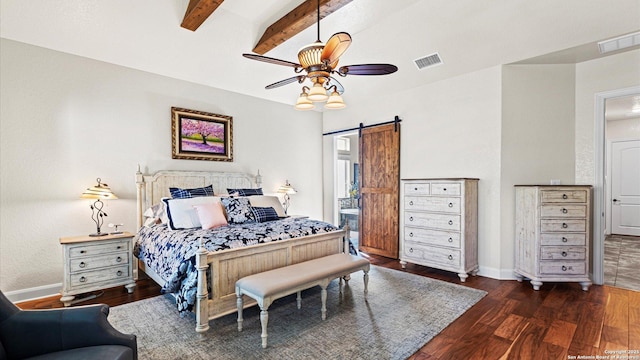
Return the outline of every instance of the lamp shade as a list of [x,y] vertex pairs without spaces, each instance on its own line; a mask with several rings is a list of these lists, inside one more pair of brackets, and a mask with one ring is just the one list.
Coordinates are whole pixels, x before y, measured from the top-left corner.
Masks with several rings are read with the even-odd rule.
[[306,93],[302,93],[298,99],[295,106],[293,107],[297,110],[301,110],[302,111],[306,110],[310,110],[314,108],[314,105],[312,101],[308,99],[308,97]]
[[343,100],[339,93],[337,91],[333,91],[331,95],[327,101],[325,105],[325,108],[332,109],[341,109],[346,107],[346,105]]
[[309,92],[308,96],[307,97],[310,101],[317,102],[326,101],[328,97],[326,89],[325,89],[321,83],[317,82],[313,86]]
[[285,184],[286,185],[281,185],[278,189],[277,193],[292,194],[296,194],[297,192],[291,185],[287,180]]
[[110,189],[107,184],[101,183],[101,179],[97,177],[97,185],[92,187],[88,188],[82,193],[81,198],[88,199],[119,199]]

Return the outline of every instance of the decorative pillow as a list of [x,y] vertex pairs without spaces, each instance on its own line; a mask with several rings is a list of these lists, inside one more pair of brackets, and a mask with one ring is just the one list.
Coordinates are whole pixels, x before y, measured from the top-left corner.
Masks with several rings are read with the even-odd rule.
[[227,214],[227,219],[228,223],[240,224],[242,223],[255,221],[254,217],[249,200],[250,199],[244,198],[232,198],[222,198],[221,202],[225,209]]
[[219,227],[227,225],[227,221],[220,201],[215,203],[209,203],[197,205],[192,206],[196,209],[196,211],[203,230],[204,228],[205,230]]
[[214,192],[211,184],[207,186],[198,188],[186,189],[171,187],[169,189],[171,196],[174,199],[189,198],[205,196],[214,196]]
[[253,207],[270,207],[274,208],[279,217],[283,218],[288,216],[284,213],[284,209],[280,200],[277,196],[252,196],[248,199]]
[[162,200],[165,204],[166,212],[168,219],[167,223],[170,229],[177,230],[188,229],[202,227],[202,225],[194,207],[194,205],[208,204],[214,204],[220,202],[220,198],[209,196],[204,197],[199,197],[179,199],[175,199],[163,198]]
[[164,208],[164,204],[156,204],[147,209],[143,214],[144,220],[144,226],[148,227],[162,222],[162,220],[165,214]]
[[263,191],[262,188],[248,189],[239,189],[227,188],[227,193],[231,195],[240,196],[248,196],[263,195]]
[[268,221],[279,220],[279,217],[276,211],[273,207],[251,207],[254,217],[257,222],[264,222]]

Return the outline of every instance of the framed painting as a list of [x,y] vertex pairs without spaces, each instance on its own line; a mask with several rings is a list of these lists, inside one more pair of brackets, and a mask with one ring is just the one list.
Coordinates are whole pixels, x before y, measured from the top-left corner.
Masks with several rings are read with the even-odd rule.
[[232,117],[228,116],[180,108],[171,107],[172,119],[172,158],[177,159],[199,160],[222,161],[233,161],[232,140]]

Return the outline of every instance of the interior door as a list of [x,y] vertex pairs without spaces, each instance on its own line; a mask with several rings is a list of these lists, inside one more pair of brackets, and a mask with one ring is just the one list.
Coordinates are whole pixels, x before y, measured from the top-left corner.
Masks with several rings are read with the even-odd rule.
[[620,141],[612,142],[611,167],[611,197],[612,201],[611,210],[611,221],[612,227],[611,232],[614,234],[640,236],[640,140],[633,140],[631,141]]
[[359,249],[364,252],[397,259],[399,250],[399,180],[400,150],[400,123],[394,123],[361,129],[361,134],[359,142],[360,183]]

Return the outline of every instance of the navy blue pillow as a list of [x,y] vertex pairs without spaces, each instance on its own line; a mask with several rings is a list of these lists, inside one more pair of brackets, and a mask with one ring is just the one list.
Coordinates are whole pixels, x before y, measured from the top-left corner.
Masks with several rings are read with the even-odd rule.
[[198,188],[186,189],[171,187],[169,189],[172,199],[190,198],[204,196],[214,196],[214,192],[211,184],[210,186],[202,187]]
[[239,196],[252,196],[263,195],[263,191],[262,188],[248,189],[239,189],[227,188],[227,192],[229,195],[233,195],[237,194]]
[[252,211],[256,222],[265,222],[267,221],[280,220],[276,211],[273,207],[251,207],[251,211]]

